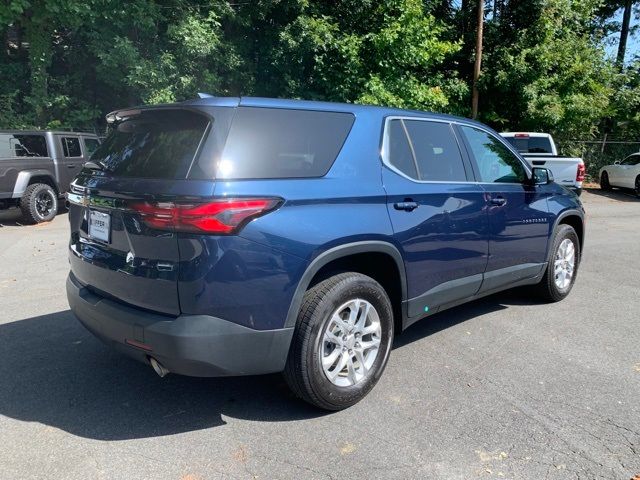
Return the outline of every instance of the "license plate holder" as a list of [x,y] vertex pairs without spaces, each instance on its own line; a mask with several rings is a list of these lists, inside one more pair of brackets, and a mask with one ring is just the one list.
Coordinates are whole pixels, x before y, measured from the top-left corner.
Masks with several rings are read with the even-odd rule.
[[89,210],[88,235],[92,238],[108,243],[110,242],[110,230],[111,218],[110,214],[101,212],[94,210]]

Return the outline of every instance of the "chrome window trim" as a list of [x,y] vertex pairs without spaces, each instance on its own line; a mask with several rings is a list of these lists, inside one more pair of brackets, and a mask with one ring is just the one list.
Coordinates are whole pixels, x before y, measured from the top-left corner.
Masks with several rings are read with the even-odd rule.
[[[523,183],[515,182],[509,182],[499,183],[495,182],[465,181],[444,181],[420,180],[410,177],[390,163],[389,154],[389,123],[394,120],[413,120],[448,124],[450,127],[454,125],[470,127],[481,131],[497,139],[513,153],[515,152],[511,145],[485,128],[470,123],[453,120],[449,120],[434,118],[428,118],[416,116],[391,115],[385,117],[384,121],[381,150],[380,148],[380,155],[383,165],[404,178],[418,184],[464,184],[487,185],[524,185]],[[524,163],[517,152],[515,155],[530,176],[531,170],[525,161]],[[456,143],[461,152],[463,147],[460,142],[457,135],[452,131]]]
[[[413,146],[411,142],[404,126],[404,120],[412,121],[416,120],[421,121],[437,123],[443,123],[449,125],[450,129],[453,122],[441,119],[434,119],[421,117],[392,115],[385,117],[383,132],[382,144],[380,152],[382,164],[397,174],[417,184],[476,184],[477,182],[467,180],[453,181],[418,180],[409,176],[397,168],[390,162],[389,153],[389,123],[395,120],[399,120],[403,121],[403,128],[411,149],[413,153]],[[464,166],[464,160],[462,157],[462,148],[454,131],[450,130],[460,151],[460,155]],[[419,173],[418,168],[416,173]]]

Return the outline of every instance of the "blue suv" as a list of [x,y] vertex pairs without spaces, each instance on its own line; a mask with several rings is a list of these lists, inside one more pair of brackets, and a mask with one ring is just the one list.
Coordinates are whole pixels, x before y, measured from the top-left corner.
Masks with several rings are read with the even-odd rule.
[[77,317],[95,336],[153,367],[162,376],[169,372],[195,376],[249,375],[282,372],[292,390],[303,399],[323,409],[338,410],[356,403],[370,391],[385,369],[394,336],[418,320],[451,307],[515,286],[530,285],[550,302],[567,297],[575,281],[584,240],[584,211],[578,197],[554,182],[548,170],[529,167],[519,154],[493,130],[470,120],[443,115],[370,106],[256,98],[203,98],[176,104],[120,110],[106,116],[113,130],[73,183],[69,195],[71,236],[69,250],[71,270],[67,283],[68,303]]

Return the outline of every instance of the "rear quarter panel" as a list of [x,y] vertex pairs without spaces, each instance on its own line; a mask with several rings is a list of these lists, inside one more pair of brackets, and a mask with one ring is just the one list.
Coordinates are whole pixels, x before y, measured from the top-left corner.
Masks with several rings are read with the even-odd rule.
[[[28,172],[36,171],[50,175],[52,179],[55,179],[55,170],[52,158],[38,157],[16,157],[14,158],[0,159],[0,197],[5,198],[20,197],[27,185],[29,175],[24,175],[20,177],[20,172]],[[27,181],[23,181],[26,177]],[[19,178],[22,181],[18,182]]]
[[386,199],[381,180],[381,164],[379,158],[379,141],[382,123],[381,116],[374,113],[358,114],[347,141],[327,175],[321,178],[235,181],[220,181],[216,183],[215,196],[278,196],[284,201],[280,208],[251,222],[236,236],[226,237],[204,236],[183,236],[180,241],[181,258],[198,268],[181,271],[180,292],[181,310],[186,313],[202,313],[216,316],[257,329],[279,328],[283,326],[296,288],[309,263],[324,251],[339,245],[366,240],[382,240],[392,243],[392,231],[385,203]]

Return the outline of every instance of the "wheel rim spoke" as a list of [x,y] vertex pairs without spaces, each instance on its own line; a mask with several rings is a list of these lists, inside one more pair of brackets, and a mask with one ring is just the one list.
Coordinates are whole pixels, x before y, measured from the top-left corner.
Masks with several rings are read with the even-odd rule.
[[341,337],[330,331],[326,331],[324,335],[324,340],[332,344],[340,346],[341,344]]
[[358,349],[354,351],[356,359],[360,365],[362,369],[362,374],[366,374],[368,370],[368,368],[365,362],[365,358],[362,350]]
[[343,320],[338,313],[337,313],[332,316],[332,321],[341,331],[342,332],[346,332],[348,329],[348,323]]
[[346,352],[341,352],[340,357],[336,366],[331,370],[326,369],[325,371],[328,375],[330,380],[334,381],[333,380],[337,378],[344,368],[347,362],[347,357]]
[[361,342],[361,348],[364,352],[373,348],[377,348],[380,344],[380,340],[376,338],[373,338],[373,339],[369,341],[365,341]]
[[347,376],[349,380],[353,384],[355,384],[357,380],[356,376],[356,372],[353,361],[353,357],[350,355],[348,355],[347,360]]
[[340,355],[341,353],[341,349],[336,347],[331,353],[322,359],[323,366],[328,369],[332,367]]
[[358,299],[353,302],[353,304],[349,307],[350,309],[348,323],[348,327],[353,327],[356,323],[360,310],[360,303],[361,303],[359,299]]

